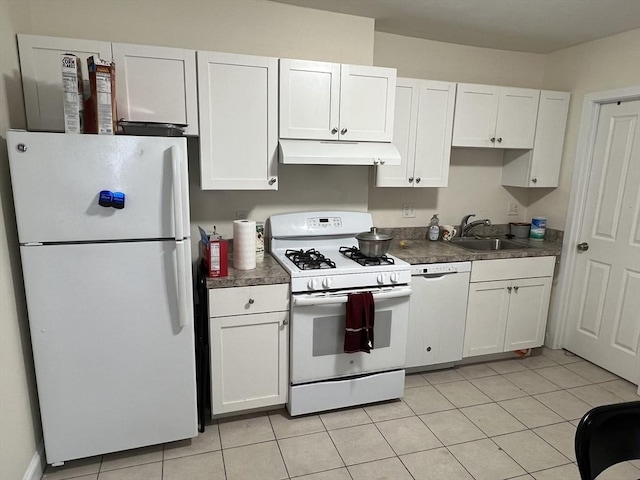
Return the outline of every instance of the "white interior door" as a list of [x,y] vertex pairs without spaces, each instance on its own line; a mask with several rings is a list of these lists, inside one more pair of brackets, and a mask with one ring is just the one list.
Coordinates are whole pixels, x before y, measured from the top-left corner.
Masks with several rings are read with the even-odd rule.
[[565,334],[563,346],[581,356],[637,384],[640,382],[639,355],[640,323],[640,204],[640,126],[640,100],[602,105],[600,111],[579,245],[587,244],[589,249],[578,253],[574,266]]

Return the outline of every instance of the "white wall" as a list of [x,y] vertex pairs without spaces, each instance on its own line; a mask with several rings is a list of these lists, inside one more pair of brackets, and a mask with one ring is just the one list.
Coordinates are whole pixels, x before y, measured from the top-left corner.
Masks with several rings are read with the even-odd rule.
[[530,197],[531,204],[529,210],[532,215],[546,215],[548,219],[548,227],[564,230],[571,187],[584,95],[590,93],[640,84],[640,28],[624,33],[558,51],[546,56],[544,70],[543,89],[570,91],[572,95],[570,104],[560,176],[560,186],[556,189],[545,189],[533,191]]
[[[474,212],[478,218],[489,218],[495,223],[504,223],[526,219],[529,200],[528,189],[501,187],[502,152],[498,150],[459,148],[453,148],[452,153],[448,188],[382,188],[370,187],[369,192],[369,208],[377,225],[400,227],[425,226],[433,213],[439,213],[440,223],[453,224],[459,223],[462,216]],[[376,32],[374,64],[397,68],[399,76],[414,78],[535,88],[540,88],[542,83],[544,55],[513,52],[451,44]],[[404,219],[401,215],[401,208],[404,203],[414,204],[416,212],[416,218]],[[507,204],[510,200],[520,205],[519,216],[507,216]]]
[[0,480],[20,480],[31,460],[41,439],[41,431],[25,302],[8,164],[6,144],[4,132],[11,127],[24,129],[26,125],[22,100],[22,91],[18,69],[18,57],[14,34],[29,27],[28,3],[24,2],[8,2],[2,1],[0,16],[0,122],[0,226]]

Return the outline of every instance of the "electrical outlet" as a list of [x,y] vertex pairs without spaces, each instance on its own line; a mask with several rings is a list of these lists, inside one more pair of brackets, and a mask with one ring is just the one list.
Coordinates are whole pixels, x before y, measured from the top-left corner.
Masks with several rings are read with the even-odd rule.
[[509,200],[508,205],[507,215],[518,215],[519,213],[519,207],[518,203]]
[[243,220],[248,218],[248,212],[243,210],[241,211],[237,211],[235,212],[236,218],[236,220]]
[[411,204],[403,204],[402,207],[402,218],[415,218],[415,205]]

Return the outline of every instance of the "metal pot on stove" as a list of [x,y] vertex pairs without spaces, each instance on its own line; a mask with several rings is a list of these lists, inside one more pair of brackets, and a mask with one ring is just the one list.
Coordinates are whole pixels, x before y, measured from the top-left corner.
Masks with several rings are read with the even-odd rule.
[[378,232],[376,227],[371,227],[370,232],[363,232],[357,235],[356,238],[358,240],[359,248],[362,254],[367,257],[380,257],[386,254],[389,248],[391,241],[394,238],[389,235]]

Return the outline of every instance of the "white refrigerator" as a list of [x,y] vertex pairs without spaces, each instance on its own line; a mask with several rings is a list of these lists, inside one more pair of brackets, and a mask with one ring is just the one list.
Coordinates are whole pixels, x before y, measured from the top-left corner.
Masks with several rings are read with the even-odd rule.
[[80,135],[11,131],[7,133],[10,168],[47,462],[56,465],[69,460],[197,436],[196,392],[186,138]]

